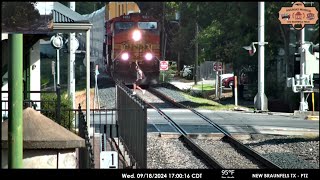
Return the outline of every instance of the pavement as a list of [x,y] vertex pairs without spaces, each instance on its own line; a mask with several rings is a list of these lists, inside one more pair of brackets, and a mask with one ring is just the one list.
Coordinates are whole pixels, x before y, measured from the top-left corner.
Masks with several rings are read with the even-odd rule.
[[[282,114],[254,113],[249,112],[229,111],[196,110],[204,115],[232,134],[244,135],[246,138],[248,134],[262,134],[285,135],[308,136],[319,136],[319,125],[318,121],[310,121],[297,117],[288,114],[290,113]],[[217,134],[212,126],[203,121],[199,120],[199,117],[195,116],[191,111],[187,110],[165,108],[161,110],[166,113],[180,125],[188,129],[187,133],[194,134],[209,134],[205,136],[211,137]],[[167,120],[160,115],[153,109],[148,109],[148,132],[164,134],[172,136],[172,134],[178,134],[168,123]]]

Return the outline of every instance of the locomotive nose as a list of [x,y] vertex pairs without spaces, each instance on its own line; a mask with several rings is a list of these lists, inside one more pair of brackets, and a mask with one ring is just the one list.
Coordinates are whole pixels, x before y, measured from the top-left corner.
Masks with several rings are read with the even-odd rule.
[[141,40],[142,34],[141,36],[141,31],[137,30],[134,30],[132,34],[132,38],[134,41],[138,41]]

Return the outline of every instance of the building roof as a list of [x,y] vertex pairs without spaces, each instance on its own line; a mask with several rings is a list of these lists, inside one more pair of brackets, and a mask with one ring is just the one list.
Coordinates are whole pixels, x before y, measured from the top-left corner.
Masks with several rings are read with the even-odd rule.
[[[52,120],[31,108],[27,108],[23,110],[23,148],[26,149],[71,149],[81,147],[85,147],[85,140],[61,126]],[[2,123],[2,148],[8,148],[8,119]]]
[[48,26],[54,32],[64,33],[77,32],[81,32],[89,30],[92,26],[86,18],[78,13],[74,11],[60,3],[56,2],[54,2],[52,12],[53,18],[51,22]]
[[62,4],[58,2],[54,2],[52,11],[53,19],[53,23],[63,23],[80,22],[88,22],[83,16],[67,7]]

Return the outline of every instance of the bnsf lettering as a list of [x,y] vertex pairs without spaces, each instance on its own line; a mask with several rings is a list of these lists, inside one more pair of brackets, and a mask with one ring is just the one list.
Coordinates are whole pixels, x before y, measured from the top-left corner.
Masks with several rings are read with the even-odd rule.
[[127,50],[133,50],[131,51],[138,50],[144,50],[151,49],[151,45],[149,44],[123,44],[122,47],[122,49]]

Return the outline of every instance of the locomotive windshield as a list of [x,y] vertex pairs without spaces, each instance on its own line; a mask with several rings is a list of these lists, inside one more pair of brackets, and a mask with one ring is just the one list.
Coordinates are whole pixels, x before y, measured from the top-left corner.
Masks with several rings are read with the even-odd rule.
[[157,22],[138,22],[138,28],[141,29],[157,29]]
[[115,25],[115,30],[118,31],[130,29],[134,26],[134,22],[116,22]]

